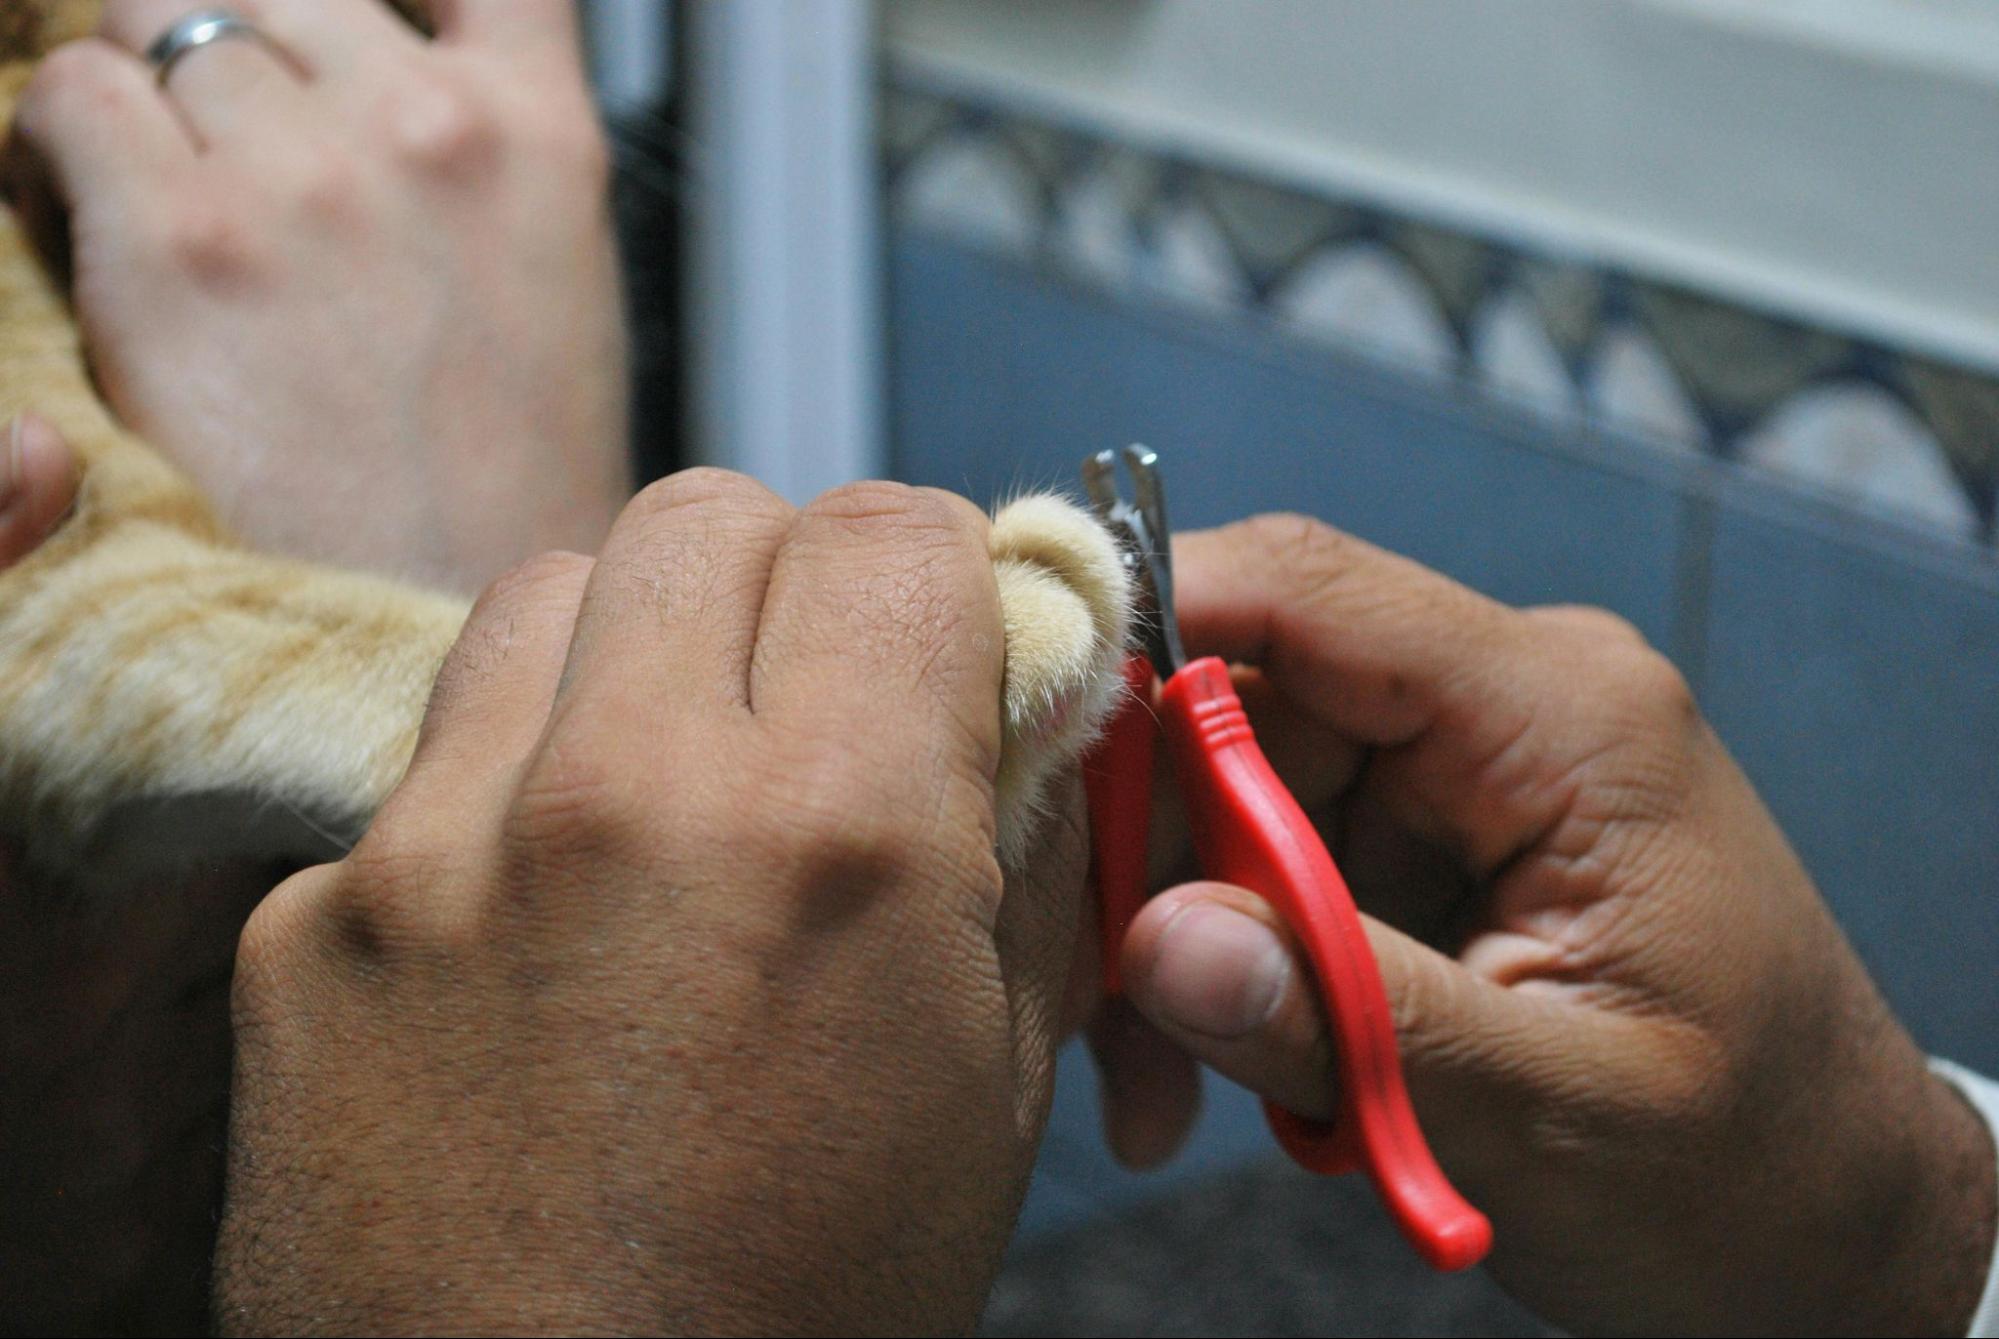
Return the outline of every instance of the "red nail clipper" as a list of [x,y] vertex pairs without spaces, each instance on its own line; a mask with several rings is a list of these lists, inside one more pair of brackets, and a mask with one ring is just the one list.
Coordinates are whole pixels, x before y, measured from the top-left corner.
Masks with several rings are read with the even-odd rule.
[[[1433,1268],[1457,1271],[1481,1260],[1491,1246],[1491,1224],[1446,1181],[1418,1127],[1403,1081],[1393,1024],[1377,966],[1349,890],[1313,825],[1271,768],[1254,737],[1224,661],[1211,656],[1187,663],[1174,616],[1168,530],[1157,454],[1135,445],[1123,452],[1136,495],[1129,504],[1119,496],[1115,452],[1103,451],[1085,460],[1081,473],[1094,510],[1116,536],[1135,585],[1144,650],[1133,652],[1124,669],[1130,696],[1084,764],[1101,907],[1106,991],[1121,992],[1117,961],[1124,934],[1145,900],[1154,736],[1164,725],[1198,858],[1205,875],[1246,888],[1269,901],[1307,952],[1336,1044],[1341,1111],[1332,1122],[1310,1120],[1266,1100],[1265,1111],[1278,1142],[1303,1168],[1330,1176],[1364,1168],[1404,1235]],[[1165,680],[1156,719],[1150,701],[1155,669]]]

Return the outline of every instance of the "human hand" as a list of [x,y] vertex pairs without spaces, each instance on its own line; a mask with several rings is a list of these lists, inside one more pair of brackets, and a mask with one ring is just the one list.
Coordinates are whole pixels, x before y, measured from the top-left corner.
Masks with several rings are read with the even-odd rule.
[[11,565],[35,550],[60,521],[74,501],[77,484],[76,460],[65,442],[51,424],[37,416],[24,414],[9,423],[0,437],[0,569]]
[[[10,174],[13,196],[45,236],[64,237],[76,304],[100,387],[120,417],[187,469],[245,538],[283,551],[474,590],[526,555],[556,546],[595,550],[627,489],[625,347],[606,187],[606,153],[582,77],[571,6],[534,0],[467,0],[441,7],[438,38],[425,41],[375,0],[241,0],[236,4],[284,53],[238,38],[199,48],[175,66],[163,91],[138,53],[189,8],[182,0],[106,0],[101,36],[56,51],[21,101]],[[67,204],[67,227],[47,225],[56,205]]]
[[[1492,1273],[1555,1323],[1578,1331],[1963,1333],[1993,1245],[1993,1176],[1990,1138],[1892,1018],[1767,812],[1702,720],[1680,676],[1619,619],[1587,609],[1512,610],[1316,523],[1275,516],[1179,539],[1175,549],[1177,609],[1191,651],[1248,663],[1242,693],[1273,761],[1326,834],[1362,908],[1395,1016],[1412,1097],[1440,1162],[1496,1225]],[[1188,1053],[1303,1115],[1335,1113],[1329,1038],[1301,956],[1263,902],[1238,888],[1191,882],[1151,901],[1126,938],[1121,966],[1135,1007]]]
[[223,1327],[265,1333],[312,1323],[341,1329],[930,1330],[974,1322],[1024,1188],[1049,1097],[1056,1013],[1078,918],[1074,888],[1003,888],[993,849],[992,781],[1000,739],[1001,623],[983,516],[963,500],[884,484],[842,489],[797,512],[741,477],[690,471],[647,491],[625,511],[599,558],[545,557],[486,593],[444,668],[408,775],[350,858],[284,883],[253,914],[237,958],[231,1170],[215,1278]]

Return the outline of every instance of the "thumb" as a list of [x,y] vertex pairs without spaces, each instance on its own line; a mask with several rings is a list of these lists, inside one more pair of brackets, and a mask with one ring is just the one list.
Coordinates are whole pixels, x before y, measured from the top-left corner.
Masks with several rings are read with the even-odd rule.
[[[1309,963],[1276,912],[1253,892],[1222,883],[1193,883],[1161,893],[1134,920],[1122,950],[1121,964],[1130,1000],[1145,1017],[1189,1054],[1231,1079],[1305,1117],[1331,1118],[1338,1104],[1335,1047]],[[1519,1039],[1531,1034],[1530,1005],[1429,947],[1373,919],[1363,919],[1391,1007],[1405,1070],[1420,1108],[1425,1089],[1458,1089],[1482,1069],[1504,1069]]]
[[0,569],[28,556],[56,526],[73,503],[78,483],[74,455],[58,431],[41,417],[23,412],[0,431]]

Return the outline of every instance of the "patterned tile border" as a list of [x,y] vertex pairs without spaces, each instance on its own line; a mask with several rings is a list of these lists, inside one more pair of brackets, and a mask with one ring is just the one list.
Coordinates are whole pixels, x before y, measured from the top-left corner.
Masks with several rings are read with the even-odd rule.
[[1668,451],[1706,453],[1929,534],[1969,545],[1999,546],[1999,375],[1943,363],[1612,269],[1576,263],[1347,200],[1334,199],[894,84],[884,91],[882,144],[890,212],[896,220],[1090,285],[1119,300],[1167,303],[1270,324],[1296,338],[1362,352],[1412,373],[1515,403],[1566,429],[1602,427]]

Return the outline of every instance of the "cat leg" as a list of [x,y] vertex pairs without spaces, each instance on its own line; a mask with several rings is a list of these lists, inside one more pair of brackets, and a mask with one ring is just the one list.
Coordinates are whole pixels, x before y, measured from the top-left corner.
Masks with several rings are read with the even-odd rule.
[[[355,838],[402,774],[435,672],[464,619],[465,603],[386,582],[233,550],[164,522],[101,516],[93,527],[66,526],[41,552],[0,576],[0,810],[27,819],[30,849],[83,856],[98,847],[114,814],[149,837],[179,831],[209,852],[327,859]],[[1006,634],[1002,757],[995,791],[1002,860],[1016,869],[1034,843],[1051,781],[1074,763],[1118,701],[1130,590],[1113,541],[1086,511],[1059,498],[1037,495],[1013,504],[995,517],[990,541]],[[272,851],[281,842],[308,849]]]
[[406,766],[434,675],[466,615],[464,602],[379,581],[229,549],[161,522],[100,515],[94,529],[71,522],[37,553],[0,576],[0,834],[22,841],[31,860],[53,869],[115,871],[123,848],[156,858],[249,856],[309,862],[338,856],[359,834]]

